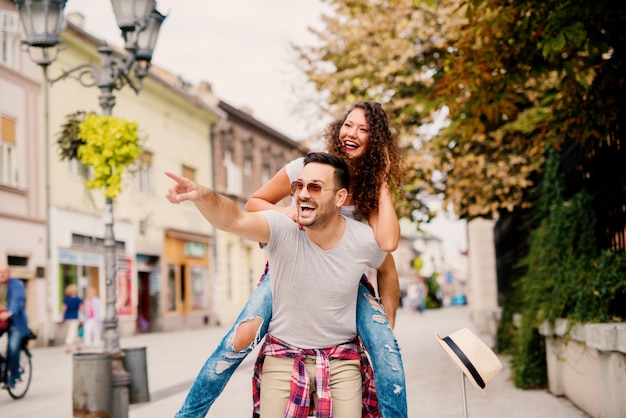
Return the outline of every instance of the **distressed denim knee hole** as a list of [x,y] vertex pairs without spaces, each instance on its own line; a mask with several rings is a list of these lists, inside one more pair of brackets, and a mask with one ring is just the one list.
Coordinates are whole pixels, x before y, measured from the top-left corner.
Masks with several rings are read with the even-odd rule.
[[252,348],[253,344],[256,340],[260,329],[263,322],[262,318],[257,317],[245,321],[240,324],[235,331],[235,334],[232,341],[234,351],[242,351],[248,348]]
[[384,314],[384,311],[382,306],[375,297],[370,294],[371,293],[366,293],[365,295],[370,304],[372,308],[373,309],[379,312]]
[[384,324],[387,322],[385,317],[381,315],[372,315],[372,319],[376,322],[383,324]]

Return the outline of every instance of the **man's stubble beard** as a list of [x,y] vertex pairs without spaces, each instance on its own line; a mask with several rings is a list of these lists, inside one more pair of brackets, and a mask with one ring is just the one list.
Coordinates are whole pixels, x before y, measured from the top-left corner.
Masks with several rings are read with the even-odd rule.
[[[298,211],[298,223],[303,226],[312,230],[317,231],[323,230],[328,227],[332,220],[335,213],[329,211],[321,205],[316,205],[316,214],[314,218],[310,220],[308,224],[300,222],[301,221],[300,214],[300,208]],[[327,204],[328,205],[332,204],[329,201]]]

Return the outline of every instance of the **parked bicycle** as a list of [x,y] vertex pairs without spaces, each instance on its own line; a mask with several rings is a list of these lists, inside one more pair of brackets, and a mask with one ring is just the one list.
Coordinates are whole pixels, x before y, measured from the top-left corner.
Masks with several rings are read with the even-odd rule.
[[[32,377],[32,355],[28,347],[28,342],[32,339],[36,338],[35,334],[31,332],[30,334],[22,339],[20,350],[20,377],[15,382],[15,386],[12,388],[7,388],[9,395],[14,399],[19,399],[24,397],[29,388]],[[10,371],[9,371],[7,355],[5,348],[4,353],[0,353],[0,385],[4,386],[8,380]]]

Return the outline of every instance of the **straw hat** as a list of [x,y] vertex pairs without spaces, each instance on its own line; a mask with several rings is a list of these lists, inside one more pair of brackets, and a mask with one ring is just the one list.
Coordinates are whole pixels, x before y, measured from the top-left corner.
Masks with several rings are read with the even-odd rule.
[[467,328],[463,328],[458,330],[446,337],[441,337],[436,333],[437,340],[442,348],[478,390],[491,400],[485,389],[486,385],[501,371],[502,365],[500,361],[493,351],[479,338]]

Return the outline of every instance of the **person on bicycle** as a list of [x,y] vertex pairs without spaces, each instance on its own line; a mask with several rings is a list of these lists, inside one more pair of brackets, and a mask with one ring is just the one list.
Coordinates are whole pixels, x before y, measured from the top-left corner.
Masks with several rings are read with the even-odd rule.
[[25,305],[25,288],[24,284],[21,280],[10,277],[10,270],[8,264],[0,264],[0,321],[9,321],[8,330],[8,340],[7,357],[9,369],[9,377],[3,389],[14,388],[16,382],[20,377],[20,348],[22,339],[30,334]]

